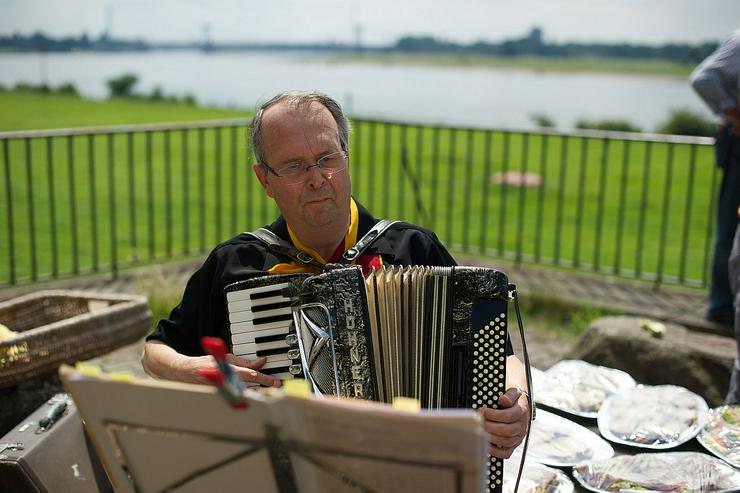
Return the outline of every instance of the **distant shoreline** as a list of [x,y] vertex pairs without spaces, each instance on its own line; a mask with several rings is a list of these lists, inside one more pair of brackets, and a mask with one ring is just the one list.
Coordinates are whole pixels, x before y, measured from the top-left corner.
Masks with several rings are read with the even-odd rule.
[[[243,50],[222,50],[207,52],[196,49],[154,48],[135,52],[139,54],[170,52],[201,52],[206,56],[244,51],[268,54],[288,55],[299,53],[305,56],[338,64],[410,65],[439,67],[513,69],[547,73],[602,73],[615,75],[656,76],[686,79],[696,65],[692,63],[684,63],[661,59],[652,59],[581,57],[504,56],[490,55],[455,54],[413,54],[397,52],[333,52],[325,50],[261,50],[257,49]],[[112,55],[132,53],[129,51],[71,50],[65,51],[48,52],[48,54],[108,54]],[[0,48],[0,55],[15,54],[29,55],[41,52],[30,50],[10,50]]]
[[513,57],[473,55],[428,54],[378,53],[338,54],[321,56],[333,63],[358,63],[396,65],[442,66],[464,68],[495,68],[518,69],[537,72],[580,73],[601,73],[631,75],[660,76],[675,78],[687,78],[696,65],[688,63],[682,63],[664,60],[624,59],[588,57],[539,57],[531,56]]

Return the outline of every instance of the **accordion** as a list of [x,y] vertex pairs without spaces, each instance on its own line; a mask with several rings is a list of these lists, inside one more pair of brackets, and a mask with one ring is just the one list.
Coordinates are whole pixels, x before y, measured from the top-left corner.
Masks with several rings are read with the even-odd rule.
[[[498,398],[505,390],[507,331],[507,310],[510,288],[505,273],[489,268],[467,267],[392,266],[363,275],[360,267],[339,268],[319,274],[297,274],[254,277],[226,286],[225,291],[233,354],[249,359],[267,356],[267,362],[259,371],[282,379],[306,378],[315,393],[388,402],[399,396],[417,398],[423,407],[498,407]],[[501,461],[492,458],[488,479],[492,492],[500,488],[502,477]]]

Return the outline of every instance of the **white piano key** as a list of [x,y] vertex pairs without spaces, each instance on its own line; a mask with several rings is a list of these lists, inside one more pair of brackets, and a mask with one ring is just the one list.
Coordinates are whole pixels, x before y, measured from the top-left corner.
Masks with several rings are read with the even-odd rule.
[[292,322],[292,320],[280,320],[264,323],[258,319],[256,324],[252,321],[241,322],[230,325],[231,335],[258,330],[265,330],[275,328],[284,328],[289,329]]
[[282,372],[280,373],[269,375],[275,378],[282,380],[293,379],[297,378],[295,376],[288,372]]
[[264,312],[242,311],[233,313],[229,312],[229,322],[234,323],[256,320],[274,316],[292,316],[292,311],[290,307],[285,307],[279,309],[263,311]]
[[279,294],[284,287],[290,287],[292,283],[282,283],[246,289],[235,291],[231,291],[226,294],[227,302],[236,301],[251,299],[252,294],[262,293],[264,292],[275,291]]
[[[294,364],[294,360],[290,359],[287,352],[286,353],[282,353],[267,355],[266,364],[269,363],[282,362],[285,366],[289,366],[290,364]],[[233,353],[236,355],[249,360],[257,360],[258,356],[254,353],[249,353],[239,354]]]
[[293,361],[288,359],[289,360],[281,360],[272,362],[268,362],[259,369],[256,371],[260,371],[264,369],[278,368],[282,367],[287,368],[294,363]]
[[291,331],[289,326],[284,326],[280,327],[272,328],[261,330],[254,330],[247,332],[241,332],[235,333],[232,329],[232,345],[250,343],[254,343],[256,338],[276,335],[287,334]]
[[281,296],[276,296],[257,300],[242,300],[230,302],[227,303],[228,312],[234,312],[250,310],[272,304],[289,304],[291,300],[288,298]]
[[279,341],[275,341],[262,343],[258,344],[256,343],[234,344],[233,349],[234,354],[241,354],[254,353],[260,350],[277,349],[285,349],[286,353],[291,347],[283,340]]

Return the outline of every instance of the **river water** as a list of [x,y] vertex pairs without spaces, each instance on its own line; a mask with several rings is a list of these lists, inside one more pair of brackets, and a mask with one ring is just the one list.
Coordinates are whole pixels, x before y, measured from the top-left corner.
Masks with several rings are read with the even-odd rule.
[[578,119],[622,118],[650,132],[665,119],[672,108],[687,108],[711,116],[684,79],[672,77],[579,73],[542,72],[529,70],[494,68],[470,68],[334,62],[318,54],[289,52],[273,53],[256,52],[208,53],[197,51],[154,51],[131,53],[0,53],[0,84],[10,87],[21,80],[37,84],[45,80],[53,86],[71,80],[83,95],[103,99],[107,94],[106,80],[126,72],[135,73],[139,78],[138,91],[147,92],[159,85],[166,93],[180,95],[191,93],[202,103],[250,109],[280,91],[288,89],[321,89],[341,101],[350,115],[417,122],[498,127],[533,127],[532,113],[546,114],[561,128],[572,128]]

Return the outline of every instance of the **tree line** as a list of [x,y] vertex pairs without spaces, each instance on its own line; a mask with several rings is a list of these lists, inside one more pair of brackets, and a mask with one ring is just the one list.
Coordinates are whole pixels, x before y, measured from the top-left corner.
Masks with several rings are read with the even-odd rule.
[[206,51],[237,50],[314,50],[344,52],[356,51],[386,53],[476,55],[514,57],[519,56],[564,57],[584,57],[669,60],[684,63],[698,63],[718,47],[718,42],[707,42],[695,44],[673,43],[658,45],[623,43],[548,43],[543,38],[543,31],[535,26],[526,36],[497,43],[483,40],[466,44],[445,40],[432,36],[406,36],[387,46],[365,46],[343,43],[277,44],[196,42],[170,43],[153,43],[142,40],[114,39],[104,34],[94,39],[84,33],[78,37],[52,38],[40,32],[25,36],[17,33],[10,36],[0,36],[0,51],[144,51],[154,49],[202,49]]

